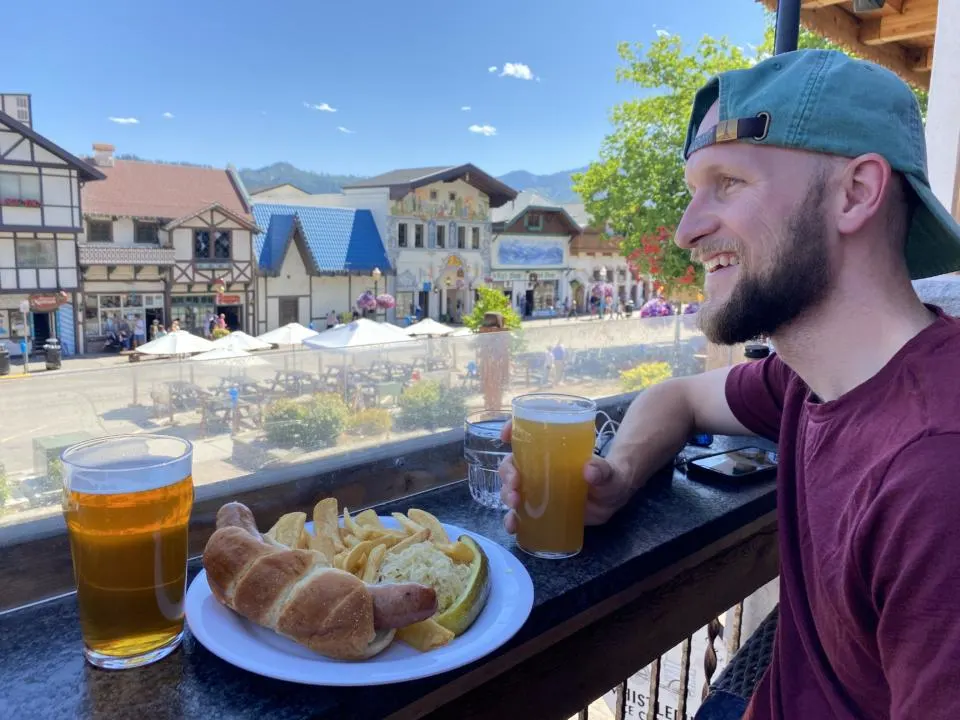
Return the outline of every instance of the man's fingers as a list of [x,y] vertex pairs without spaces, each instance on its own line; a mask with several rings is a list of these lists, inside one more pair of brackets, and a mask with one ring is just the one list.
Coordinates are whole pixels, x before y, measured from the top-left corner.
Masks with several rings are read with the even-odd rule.
[[504,519],[504,525],[507,532],[511,534],[516,534],[518,528],[517,521],[517,517],[515,513],[511,509],[506,515]]
[[510,489],[517,489],[519,486],[519,475],[513,460],[512,453],[503,458],[498,468],[498,473],[501,479],[502,485]]
[[608,463],[603,458],[595,457],[588,462],[584,468],[584,477],[588,484],[595,486],[600,486],[609,482],[613,474],[612,469]]
[[501,441],[507,443],[511,442],[512,434],[512,420],[506,422],[501,430],[500,437]]

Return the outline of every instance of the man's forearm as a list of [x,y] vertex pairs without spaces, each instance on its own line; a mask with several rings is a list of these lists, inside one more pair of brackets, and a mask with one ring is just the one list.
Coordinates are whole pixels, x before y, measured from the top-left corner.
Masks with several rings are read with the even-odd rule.
[[686,378],[678,378],[654,386],[640,393],[631,404],[620,426],[607,459],[610,464],[629,481],[634,488],[642,487],[654,473],[672,460],[695,431],[695,415],[684,386]]

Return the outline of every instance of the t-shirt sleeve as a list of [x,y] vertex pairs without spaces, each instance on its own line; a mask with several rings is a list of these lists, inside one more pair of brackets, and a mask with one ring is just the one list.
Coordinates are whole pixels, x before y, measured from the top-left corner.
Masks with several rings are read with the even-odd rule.
[[725,391],[727,402],[737,420],[754,434],[776,442],[778,439],[787,385],[794,374],[775,353],[762,360],[743,363],[732,367],[726,380]]
[[911,718],[960,718],[960,535],[960,434],[944,434],[919,438],[900,452],[889,468],[856,533],[860,570],[877,614],[877,643],[882,666],[891,694],[890,717],[896,720]]

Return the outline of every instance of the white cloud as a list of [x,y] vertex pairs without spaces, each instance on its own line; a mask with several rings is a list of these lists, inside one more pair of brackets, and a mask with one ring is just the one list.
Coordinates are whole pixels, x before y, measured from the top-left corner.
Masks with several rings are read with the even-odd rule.
[[504,64],[502,72],[500,74],[501,77],[508,76],[524,80],[530,80],[534,79],[534,75],[531,70],[530,67],[522,63],[508,63],[510,62]]
[[125,125],[134,124],[139,124],[139,119],[132,117],[111,117],[107,118],[112,122],[119,124]]
[[165,119],[172,119],[175,117],[173,113],[169,112],[164,112],[161,116]]
[[469,111],[472,109],[471,106],[465,105],[461,107],[461,111]]
[[355,131],[349,129],[343,126],[339,126],[338,125],[337,130],[345,134],[355,134]]
[[484,125],[472,124],[468,129],[470,132],[487,136],[492,136],[496,135],[496,128],[490,125]]
[[498,70],[498,66],[491,66],[489,67],[488,68],[488,72],[491,73],[496,73]]
[[663,37],[669,37],[670,33],[666,30],[662,29],[657,29],[656,32],[657,36],[662,38]]
[[319,111],[332,113],[337,112],[337,109],[332,107],[327,103],[313,104],[307,102],[303,102],[304,107],[305,107]]

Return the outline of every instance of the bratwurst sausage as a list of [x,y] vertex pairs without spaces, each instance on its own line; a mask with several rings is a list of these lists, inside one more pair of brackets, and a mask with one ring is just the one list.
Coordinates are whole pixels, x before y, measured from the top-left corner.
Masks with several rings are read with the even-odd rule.
[[226,527],[238,527],[248,532],[259,539],[262,539],[252,512],[245,504],[237,502],[229,502],[221,507],[217,512],[216,521],[216,528],[219,529]]
[[437,611],[437,599],[435,589],[415,583],[400,583],[396,584],[366,585],[373,599],[374,626],[377,630],[386,629],[397,629],[431,618]]

